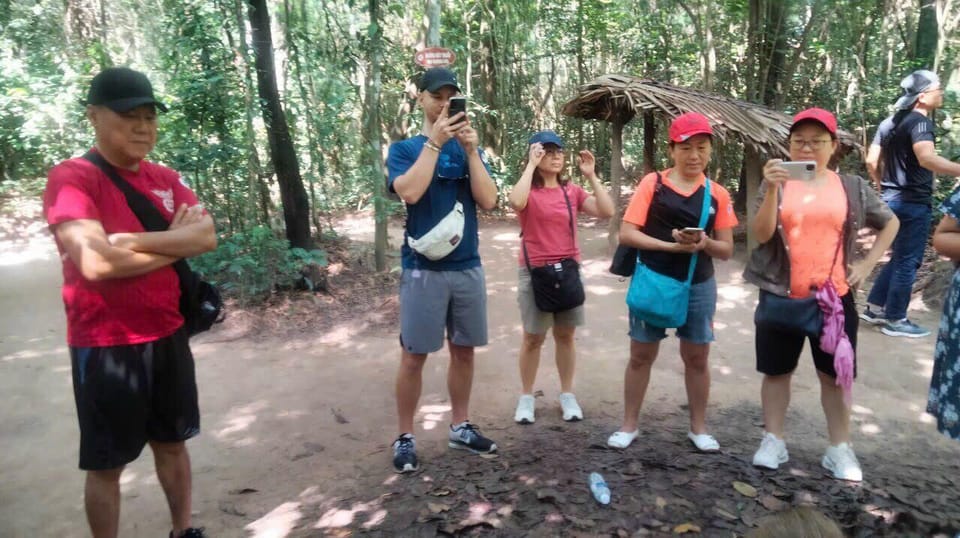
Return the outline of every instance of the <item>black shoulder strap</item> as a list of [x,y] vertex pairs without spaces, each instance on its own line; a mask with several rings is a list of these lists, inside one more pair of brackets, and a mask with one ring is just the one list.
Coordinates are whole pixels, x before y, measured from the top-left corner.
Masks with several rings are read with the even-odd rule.
[[146,231],[163,231],[168,230],[169,224],[159,211],[147,197],[138,191],[118,174],[114,167],[110,164],[97,152],[90,150],[81,157],[98,167],[124,195],[130,208],[141,223]]
[[[169,229],[169,224],[160,212],[147,197],[138,191],[118,174],[116,170],[98,153],[91,150],[81,157],[98,167],[114,184],[124,195],[130,208],[146,230],[150,232],[163,231]],[[196,278],[185,260],[180,259],[172,264],[179,278],[182,290],[195,288],[196,284]],[[181,302],[192,300],[193,295],[189,293],[181,293]]]
[[[568,212],[570,231],[575,248],[576,246],[576,236],[574,226],[574,220],[572,212],[572,206],[567,192],[565,187],[562,183],[560,187],[565,199]],[[522,229],[520,233],[522,251],[523,251],[526,267],[530,270],[531,268],[523,236]]]

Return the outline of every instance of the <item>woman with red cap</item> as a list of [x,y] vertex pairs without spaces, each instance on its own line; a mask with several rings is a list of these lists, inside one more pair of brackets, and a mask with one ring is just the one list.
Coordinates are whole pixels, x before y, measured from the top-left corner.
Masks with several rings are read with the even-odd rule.
[[[719,443],[707,431],[705,421],[710,382],[708,359],[710,343],[714,338],[713,323],[717,297],[713,258],[727,260],[733,253],[733,231],[737,222],[728,192],[721,186],[707,179],[704,172],[710,160],[712,149],[712,129],[706,116],[695,113],[685,113],[674,119],[669,129],[669,154],[674,166],[661,172],[654,172],[642,178],[624,215],[619,236],[620,245],[638,248],[638,267],[690,284],[686,320],[675,332],[680,339],[680,354],[684,364],[690,419],[688,438],[699,451],[708,452],[719,451]],[[639,435],[639,415],[661,340],[666,337],[666,329],[630,310],[630,327],[631,349],[624,380],[624,418],[621,428],[609,437],[608,446],[626,449]]]
[[[821,463],[836,479],[862,481],[862,471],[850,444],[849,394],[856,368],[855,357],[858,322],[853,290],[868,276],[897,233],[899,222],[863,177],[840,175],[827,167],[838,146],[836,117],[826,110],[811,107],[794,116],[789,137],[790,159],[808,164],[785,163],[775,158],[765,164],[756,213],[751,226],[759,245],[752,253],[743,277],[760,288],[760,301],[755,314],[757,370],[764,374],[761,392],[765,430],[760,446],[753,458],[753,465],[772,469],[789,460],[784,439],[784,421],[790,397],[790,383],[805,341],[809,339],[821,389],[821,401],[826,417],[830,444]],[[854,260],[857,232],[865,226],[880,231],[871,249],[862,260]],[[798,167],[810,173],[802,179]]]
[[576,327],[584,324],[584,309],[581,305],[555,312],[542,311],[538,308],[531,279],[531,271],[538,267],[561,265],[562,260],[574,260],[579,264],[580,254],[576,232],[577,215],[582,212],[595,217],[608,218],[614,215],[614,204],[595,171],[595,158],[589,150],[581,150],[577,156],[580,173],[591,183],[592,195],[564,177],[564,143],[554,131],[540,131],[529,139],[529,153],[524,172],[509,194],[509,202],[518,215],[521,229],[522,245],[519,263],[518,299],[523,327],[523,338],[520,350],[520,368],[522,391],[515,413],[515,421],[522,424],[534,423],[535,417],[535,402],[533,388],[542,348],[548,330],[552,327],[555,344],[556,362],[561,383],[560,402],[564,421],[582,420],[583,414],[573,392],[575,357],[574,334]]

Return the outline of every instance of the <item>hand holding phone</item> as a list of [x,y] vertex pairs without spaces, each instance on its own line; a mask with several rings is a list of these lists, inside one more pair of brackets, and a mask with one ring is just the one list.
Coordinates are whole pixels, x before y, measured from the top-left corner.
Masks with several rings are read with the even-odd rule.
[[781,162],[779,166],[785,169],[789,173],[789,179],[811,181],[816,177],[816,161],[787,161],[785,162]]
[[686,243],[698,243],[701,241],[704,231],[702,228],[696,227],[686,227],[679,230],[679,242]]
[[462,120],[453,125],[459,125],[465,121],[466,121],[466,98],[461,96],[457,96],[450,98],[448,109],[448,117],[452,118],[462,111],[464,114]]

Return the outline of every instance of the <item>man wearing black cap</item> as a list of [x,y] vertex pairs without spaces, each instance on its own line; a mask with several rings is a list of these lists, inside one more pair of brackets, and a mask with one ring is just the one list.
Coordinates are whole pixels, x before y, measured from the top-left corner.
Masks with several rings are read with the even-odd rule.
[[[171,537],[203,537],[202,529],[191,528],[191,470],[185,440],[199,433],[199,417],[193,360],[179,307],[180,286],[172,262],[211,250],[216,246],[214,223],[176,171],[144,160],[157,142],[157,110],[168,110],[154,96],[151,84],[144,74],[125,68],[108,68],[93,78],[86,102],[87,116],[95,131],[96,145],[87,158],[74,158],[60,163],[49,172],[44,198],[44,212],[62,258],[63,294],[67,317],[67,333],[80,431],[79,468],[86,470],[85,505],[88,522],[95,537],[117,537],[120,507],[119,479],[124,466],[136,459],[147,443],[153,451],[158,478],[166,496],[172,519]],[[111,169],[153,204],[170,223],[167,231],[147,233],[127,202],[127,198],[100,166]]]
[[906,317],[917,270],[922,262],[931,224],[934,182],[934,173],[956,176],[960,176],[960,165],[937,155],[935,145],[934,124],[929,115],[943,104],[943,93],[938,76],[929,70],[918,70],[903,79],[900,84],[903,94],[895,104],[896,112],[879,125],[866,159],[869,172],[882,197],[900,220],[900,229],[892,247],[891,259],[884,267],[875,281],[868,297],[868,305],[860,317],[869,323],[881,326],[881,332],[886,335],[917,338],[929,335],[930,331],[915,324]]
[[468,407],[473,375],[474,347],[487,344],[485,278],[478,251],[477,206],[489,210],[497,204],[497,190],[478,146],[478,135],[462,111],[449,116],[450,99],[460,93],[454,73],[447,68],[434,68],[423,72],[418,85],[418,102],[425,114],[421,135],[390,145],[387,163],[390,189],[406,202],[407,217],[402,255],[402,271],[400,289],[401,346],[402,354],[396,385],[399,436],[394,443],[393,469],[401,473],[415,471],[418,467],[414,436],[414,417],[421,392],[422,372],[427,355],[442,348],[445,332],[451,356],[447,380],[451,403],[452,420],[448,433],[448,447],[479,453],[496,452],[496,444],[481,434],[478,428],[469,421]]

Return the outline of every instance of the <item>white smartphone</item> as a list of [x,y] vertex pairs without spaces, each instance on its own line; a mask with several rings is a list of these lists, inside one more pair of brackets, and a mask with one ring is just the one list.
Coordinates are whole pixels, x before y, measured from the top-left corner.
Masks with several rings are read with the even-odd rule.
[[788,171],[790,179],[810,181],[815,179],[816,171],[816,161],[787,161],[780,163],[780,166]]

